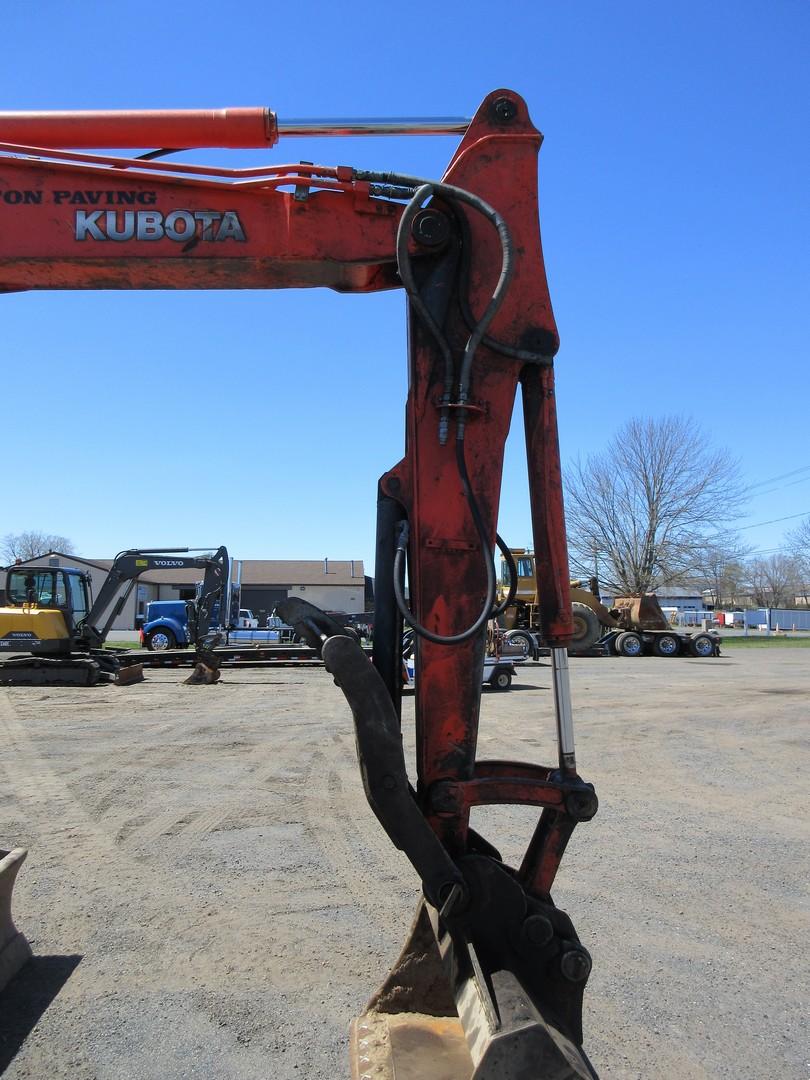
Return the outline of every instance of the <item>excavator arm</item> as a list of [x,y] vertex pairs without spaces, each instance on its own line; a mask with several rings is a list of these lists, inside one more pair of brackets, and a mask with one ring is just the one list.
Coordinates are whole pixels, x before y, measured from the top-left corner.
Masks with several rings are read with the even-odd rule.
[[[306,164],[238,169],[195,166],[158,158],[157,153],[192,146],[269,146],[282,126],[265,110],[196,114],[0,115],[0,290],[115,288],[275,288],[323,286],[351,293],[403,288],[407,295],[409,348],[405,454],[379,481],[373,665],[358,646],[318,611],[299,606],[285,614],[319,645],[354,714],[361,770],[369,802],[394,843],[407,854],[421,878],[426,903],[417,925],[429,930],[464,1028],[477,1080],[506,1076],[528,1080],[596,1076],[582,1049],[581,1004],[591,964],[567,916],[554,906],[550,890],[574,825],[596,813],[594,790],[577,775],[566,652],[572,628],[553,374],[558,338],[546,282],[538,224],[537,155],[542,140],[518,94],[500,89],[483,100],[441,179]],[[478,760],[476,753],[487,620],[495,608],[495,545],[503,456],[518,386],[522,394],[533,535],[544,638],[551,650],[559,757],[553,765]],[[495,803],[537,806],[542,812],[520,867],[507,867],[493,845],[469,828],[472,808]],[[400,743],[402,623],[414,628],[417,644],[415,787],[407,776]],[[123,146],[151,149],[138,159],[65,148],[115,149]]]
[[204,582],[200,599],[197,603],[200,619],[190,635],[195,641],[208,633],[212,606],[227,577],[228,555],[225,547],[220,547],[212,557],[188,555],[189,548],[131,549],[119,553],[115,558],[108,574],[86,617],[77,628],[78,644],[88,648],[101,648],[115,619],[123,608],[135,584],[143,573],[152,570],[200,569],[204,571]]

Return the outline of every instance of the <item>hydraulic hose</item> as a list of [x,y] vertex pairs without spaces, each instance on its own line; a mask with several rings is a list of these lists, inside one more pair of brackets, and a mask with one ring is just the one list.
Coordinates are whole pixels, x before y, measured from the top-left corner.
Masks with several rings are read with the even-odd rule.
[[[496,593],[496,578],[493,560],[489,555],[489,536],[470,483],[464,452],[464,443],[472,368],[476,352],[505,297],[514,269],[513,244],[507,224],[502,215],[479,196],[452,185],[401,174],[358,171],[354,174],[356,179],[370,182],[372,195],[401,198],[408,192],[411,196],[400,220],[397,235],[396,252],[400,277],[414,311],[435,341],[442,356],[444,372],[442,397],[440,403],[439,438],[441,446],[447,442],[451,405],[456,407],[456,462],[464,494],[484,553],[487,582],[486,598],[480,614],[466,630],[454,635],[439,635],[422,625],[408,609],[404,595],[405,562],[408,539],[408,524],[402,524],[394,561],[394,594],[400,614],[418,635],[438,644],[458,644],[474,636],[492,616]],[[453,386],[456,375],[452,350],[443,330],[421,297],[413,269],[408,246],[412,222],[426,200],[437,195],[445,199],[452,205],[464,203],[486,218],[496,230],[501,245],[502,259],[499,277],[483,315],[472,327],[462,356],[457,378],[457,401],[452,400]],[[500,549],[505,552],[505,547],[498,537]],[[500,606],[493,613],[499,613],[505,608]],[[457,218],[464,217],[456,210]]]
[[[510,574],[510,585],[506,598],[498,605],[493,608],[496,592],[496,578],[493,560],[487,556],[485,563],[487,574],[487,590],[485,602],[479,615],[470,627],[456,635],[440,635],[430,630],[418,621],[407,605],[404,594],[405,561],[409,536],[409,525],[404,521],[400,527],[394,562],[394,594],[397,606],[405,622],[412,627],[416,634],[438,644],[459,644],[474,636],[490,619],[502,613],[513,602],[517,587],[517,569],[512,555],[501,536],[496,533],[496,544],[506,559]],[[483,550],[488,551],[489,542],[484,521],[470,486],[464,451],[463,440],[456,440],[456,460],[464,491]]]

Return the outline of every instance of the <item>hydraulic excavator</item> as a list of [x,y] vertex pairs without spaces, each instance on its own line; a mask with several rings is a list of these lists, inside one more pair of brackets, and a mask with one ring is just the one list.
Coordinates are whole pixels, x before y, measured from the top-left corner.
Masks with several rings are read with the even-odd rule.
[[109,630],[141,575],[149,570],[174,569],[200,569],[204,575],[195,600],[187,602],[190,639],[196,643],[198,663],[194,681],[203,681],[201,666],[216,672],[220,664],[212,662],[208,639],[213,607],[224,591],[229,565],[227,548],[221,547],[211,555],[191,555],[188,548],[131,549],[118,553],[97,596],[93,600],[91,576],[79,568],[27,565],[14,565],[8,569],[5,582],[6,606],[0,608],[0,685],[92,685],[116,677],[128,683],[143,675],[141,664],[121,669],[117,652],[103,649]]
[[[371,661],[345,630],[316,608],[292,601],[280,613],[316,644],[353,712],[361,774],[368,802],[388,835],[414,866],[424,894],[410,939],[396,968],[353,1029],[354,1076],[552,1080],[596,1077],[583,1048],[582,1001],[592,962],[570,919],[551,899],[555,876],[572,830],[598,810],[594,788],[577,773],[566,650],[573,633],[552,362],[559,344],[542,258],[537,201],[537,155],[542,140],[521,97],[507,89],[488,94],[471,120],[392,122],[282,122],[268,109],[0,114],[0,289],[282,288],[322,286],[354,294],[402,287],[407,297],[409,353],[404,457],[379,480],[374,647]],[[551,656],[558,756],[551,764],[477,759],[476,750],[487,622],[498,610],[493,551],[508,550],[496,532],[503,459],[518,384],[521,388],[541,624]],[[268,148],[282,136],[360,134],[461,134],[460,141],[441,178],[306,163],[231,169],[166,160],[180,150],[203,147]],[[540,815],[519,867],[506,865],[494,844],[469,827],[471,809],[492,803],[537,806]],[[401,647],[403,623],[416,632],[416,777],[407,774],[401,739]]]

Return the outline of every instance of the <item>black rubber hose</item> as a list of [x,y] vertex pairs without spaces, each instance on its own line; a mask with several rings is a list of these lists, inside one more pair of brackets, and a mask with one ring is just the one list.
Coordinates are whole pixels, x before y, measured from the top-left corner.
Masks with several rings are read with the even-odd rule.
[[[496,577],[493,560],[488,554],[485,558],[487,577],[487,590],[485,602],[479,615],[470,627],[458,634],[445,636],[434,633],[418,621],[408,608],[404,596],[404,582],[405,560],[409,530],[405,521],[400,530],[394,564],[394,590],[397,605],[404,619],[419,636],[437,644],[452,645],[464,642],[479,632],[491,616],[496,593]],[[456,439],[456,461],[465,495],[484,552],[488,552],[489,542],[485,524],[470,486],[464,453],[464,440]]]
[[[495,209],[478,196],[455,186],[401,174],[383,174],[357,170],[354,175],[357,179],[414,190],[400,220],[397,235],[397,258],[400,277],[414,310],[438,344],[444,361],[444,382],[440,416],[439,439],[443,446],[447,439],[454,372],[452,351],[442,329],[420,297],[408,250],[411,223],[427,198],[439,194],[449,201],[465,203],[484,216],[498,232],[502,252],[502,263],[498,281],[484,313],[472,329],[463,353],[458,380],[458,411],[456,415],[456,461],[464,493],[484,552],[488,552],[489,542],[486,528],[470,484],[464,453],[466,410],[472,366],[476,352],[504,299],[514,268],[513,245],[506,221]],[[403,522],[394,562],[394,594],[400,613],[417,634],[438,644],[458,644],[474,636],[492,616],[497,587],[493,559],[486,553],[487,592],[484,607],[472,625],[459,634],[446,636],[435,634],[416,620],[407,607],[404,596],[404,581],[408,526]],[[516,589],[516,574],[512,572],[513,582]]]
[[[461,233],[461,263],[459,277],[458,301],[462,316],[468,328],[472,331],[477,323],[469,303],[468,295],[470,262],[468,254],[471,240],[469,223],[466,216],[451,205],[454,217]],[[480,340],[486,347],[511,359],[519,360],[524,363],[533,363],[549,367],[553,362],[553,356],[514,347],[486,335]]]

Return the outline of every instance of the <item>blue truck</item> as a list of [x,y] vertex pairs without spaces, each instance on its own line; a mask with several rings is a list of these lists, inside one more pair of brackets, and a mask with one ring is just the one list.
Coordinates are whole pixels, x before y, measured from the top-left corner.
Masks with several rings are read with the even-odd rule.
[[[188,613],[185,601],[177,600],[152,601],[147,605],[145,621],[140,632],[141,644],[150,650],[162,650],[188,647],[190,643],[188,632]],[[212,617],[211,624],[216,626],[216,619]]]
[[[147,605],[146,618],[140,633],[141,644],[150,650],[155,651],[187,647],[192,644],[188,632],[188,615],[186,602],[178,600],[152,601]],[[227,643],[232,644],[249,642],[262,643],[292,643],[295,635],[293,629],[276,616],[268,616],[266,629],[256,629],[257,622],[248,609],[239,609],[238,628],[228,630]],[[215,628],[219,622],[218,602],[213,605],[210,626]]]

